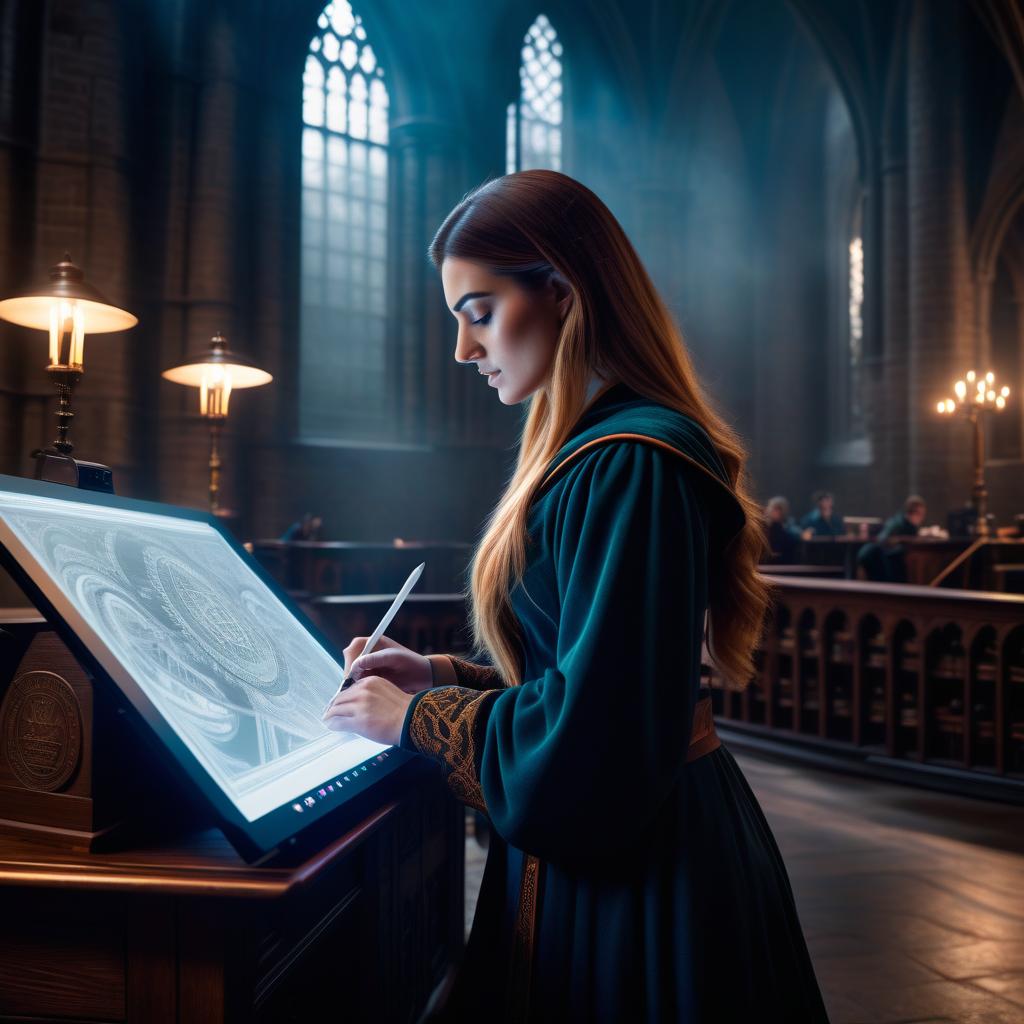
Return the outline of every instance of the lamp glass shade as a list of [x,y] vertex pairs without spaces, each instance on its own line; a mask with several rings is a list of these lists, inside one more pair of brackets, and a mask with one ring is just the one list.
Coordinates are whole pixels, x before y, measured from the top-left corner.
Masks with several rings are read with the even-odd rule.
[[162,377],[174,383],[200,388],[200,415],[214,419],[226,417],[232,390],[261,386],[272,381],[272,375],[254,364],[249,358],[229,349],[227,339],[219,332],[212,337],[208,346],[200,351],[191,353],[183,364],[164,371]]
[[[0,318],[24,327],[49,331],[51,324],[51,311],[59,302],[68,300],[55,296],[32,295],[10,298],[0,301]],[[73,304],[82,312],[84,334],[104,333],[125,330],[136,325],[139,321],[133,314],[114,306],[89,300],[75,299]]]
[[175,383],[202,388],[204,380],[209,384],[211,368],[219,365],[233,390],[259,386],[272,382],[273,377],[270,373],[255,366],[242,362],[224,362],[209,360],[188,363],[163,371],[162,377]]
[[81,321],[81,329],[84,334],[105,333],[125,330],[135,326],[139,321],[133,314],[110,303],[101,293],[85,280],[82,270],[72,263],[69,255],[65,254],[62,261],[50,268],[48,281],[0,301],[0,318],[24,327],[47,331],[51,329],[52,309],[62,304],[75,310]]

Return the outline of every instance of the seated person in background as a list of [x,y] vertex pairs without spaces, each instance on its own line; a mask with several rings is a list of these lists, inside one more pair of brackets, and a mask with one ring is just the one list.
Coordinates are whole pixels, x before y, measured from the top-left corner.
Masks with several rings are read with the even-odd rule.
[[802,519],[800,524],[803,538],[838,536],[844,533],[845,529],[842,517],[834,513],[834,504],[833,495],[826,491],[816,491],[812,496],[812,501],[816,507]]
[[301,518],[290,525],[281,536],[281,541],[310,541],[318,539],[322,522],[322,518],[306,511]]
[[789,513],[789,503],[784,496],[776,496],[769,499],[765,507],[765,528],[770,552],[765,561],[769,564],[792,564],[796,559],[797,548],[801,533]]
[[862,546],[857,557],[868,579],[875,581],[892,582],[907,582],[907,573],[904,548],[902,544],[887,543],[889,538],[916,536],[926,516],[926,503],[920,495],[911,495],[906,500],[902,511],[887,520],[875,541]]

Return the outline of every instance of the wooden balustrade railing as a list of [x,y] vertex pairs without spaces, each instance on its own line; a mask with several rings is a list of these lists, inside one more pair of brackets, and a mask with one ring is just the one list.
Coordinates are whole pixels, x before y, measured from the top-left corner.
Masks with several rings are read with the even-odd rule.
[[769,575],[775,587],[775,597],[756,659],[757,674],[745,690],[728,689],[708,667],[717,715],[723,726],[849,757],[918,766],[929,773],[984,781],[986,790],[1024,800],[1024,596]]

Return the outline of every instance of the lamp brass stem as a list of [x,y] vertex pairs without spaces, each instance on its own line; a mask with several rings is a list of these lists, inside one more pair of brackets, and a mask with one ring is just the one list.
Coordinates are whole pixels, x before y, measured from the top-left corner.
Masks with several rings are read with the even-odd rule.
[[225,417],[221,416],[208,416],[210,432],[209,481],[209,493],[210,511],[214,513],[218,512],[219,504],[220,471],[222,464],[219,452],[219,441]]
[[59,402],[55,416],[57,420],[57,437],[51,446],[63,454],[69,455],[74,449],[68,437],[74,414],[71,409],[71,399],[73,389],[83,374],[81,368],[65,365],[47,366],[47,371],[57,386]]
[[978,410],[972,410],[969,417],[973,427],[973,445],[974,479],[972,489],[972,504],[976,512],[975,533],[977,537],[987,537],[989,533],[987,502],[988,497],[984,477],[984,433],[982,416]]

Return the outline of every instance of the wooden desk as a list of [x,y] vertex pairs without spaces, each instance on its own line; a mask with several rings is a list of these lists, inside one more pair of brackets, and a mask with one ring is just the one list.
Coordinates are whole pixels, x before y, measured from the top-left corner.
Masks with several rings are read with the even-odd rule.
[[73,774],[52,792],[29,785],[11,773],[9,731],[0,728],[0,1003],[0,1020],[141,1022],[148,1023],[315,1021],[329,1014],[343,1020],[413,1021],[456,958],[463,942],[464,808],[451,797],[439,771],[419,758],[385,781],[384,801],[338,835],[320,836],[303,858],[252,866],[243,861],[219,831],[196,823],[210,820],[193,791],[182,787],[177,771],[113,714],[102,690],[93,693],[92,677],[33,609],[0,609],[0,708],[14,678],[42,669],[67,686],[79,715]]
[[[953,537],[909,536],[890,538],[880,544],[898,544],[903,547],[908,584],[926,586],[976,541],[974,537]],[[1009,560],[998,552],[1012,552],[1011,558],[1024,546],[1024,539],[992,537],[944,582],[944,586],[981,591],[1000,589],[993,566],[995,562]],[[814,537],[801,540],[798,548],[801,564],[825,567],[842,566],[842,576],[852,580],[857,578],[857,554],[867,541],[859,536],[844,535],[833,537]],[[765,571],[773,572],[773,567],[765,565]]]
[[860,548],[867,540],[859,536],[847,534],[833,537],[813,537],[800,540],[798,549],[801,557],[801,565],[841,566],[845,578],[854,578],[856,568],[856,555]]
[[257,867],[245,865],[218,830],[207,830],[172,843],[144,845],[121,853],[93,854],[64,852],[0,835],[0,1014],[4,1019],[134,1021],[150,1024],[338,1020],[413,1021],[461,948],[463,932],[463,809],[453,801],[439,775],[425,766],[403,794],[299,864]]
[[[976,543],[977,538],[952,538],[911,537],[895,539],[904,546],[909,584],[931,585],[956,558]],[[942,581],[941,586],[982,591],[997,591],[1001,589],[994,565],[1007,556],[1018,557],[1024,543],[1024,539],[993,537],[983,542],[976,551]]]

